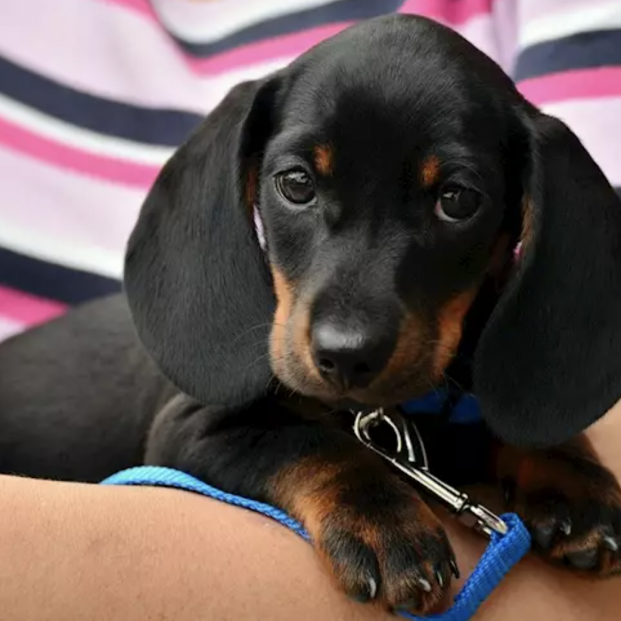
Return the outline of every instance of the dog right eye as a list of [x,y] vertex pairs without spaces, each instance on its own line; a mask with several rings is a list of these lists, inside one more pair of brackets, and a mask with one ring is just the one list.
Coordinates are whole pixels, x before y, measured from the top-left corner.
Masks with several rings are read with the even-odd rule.
[[287,171],[276,176],[276,186],[279,192],[284,199],[297,207],[308,207],[316,201],[316,196],[314,184],[312,180],[308,174],[302,170],[296,169]]

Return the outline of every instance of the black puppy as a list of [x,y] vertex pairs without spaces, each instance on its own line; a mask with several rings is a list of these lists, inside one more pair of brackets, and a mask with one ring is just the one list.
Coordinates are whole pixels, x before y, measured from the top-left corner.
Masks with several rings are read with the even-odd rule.
[[417,494],[341,425],[348,407],[393,406],[422,394],[448,377],[478,395],[484,418],[496,437],[508,443],[494,452],[494,474],[510,491],[510,506],[523,514],[544,556],[603,577],[621,570],[621,492],[613,476],[601,465],[580,433],[621,398],[621,204],[599,169],[567,126],[529,106],[502,71],[457,34],[426,19],[393,15],[357,25],[315,47],[286,68],[261,80],[236,86],[164,168],[146,202],[128,246],[125,281],[130,311],[121,297],[98,302],[0,346],[0,469],[5,472],[95,481],[119,469],[144,462],[177,467],[226,490],[272,503],[291,513],[305,525],[340,586],[352,596],[425,613],[438,603],[454,569],[454,557],[439,521]]

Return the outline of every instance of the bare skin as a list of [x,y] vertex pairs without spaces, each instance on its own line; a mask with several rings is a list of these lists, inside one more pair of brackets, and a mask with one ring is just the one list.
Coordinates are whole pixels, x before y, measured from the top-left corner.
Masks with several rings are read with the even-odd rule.
[[[395,618],[371,606],[350,602],[330,584],[310,546],[291,532],[263,517],[184,492],[149,488],[115,488],[0,477],[2,508],[0,517],[0,602],[3,621],[98,621],[120,619],[127,621],[188,621],[242,619],[375,620]],[[483,621],[537,619],[548,621],[612,620],[618,617],[620,579],[589,582],[530,558],[517,567],[483,606],[477,618]],[[603,461],[621,478],[621,403],[588,432]],[[446,518],[445,522],[464,575],[468,575],[481,553],[485,543]],[[453,585],[456,593],[464,578]]]

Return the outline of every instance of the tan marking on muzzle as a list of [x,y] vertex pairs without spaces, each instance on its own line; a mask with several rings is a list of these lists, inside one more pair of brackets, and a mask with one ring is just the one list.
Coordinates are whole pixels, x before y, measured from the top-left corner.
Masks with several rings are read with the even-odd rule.
[[478,288],[473,288],[459,294],[443,306],[438,317],[438,341],[435,347],[432,366],[433,380],[437,383],[441,378],[445,370],[457,351],[463,330],[463,321],[475,298]]
[[[279,367],[286,362],[288,355],[294,354],[303,364],[307,373],[316,379],[320,379],[320,375],[314,364],[311,352],[310,335],[310,315],[308,305],[301,300],[295,301],[294,286],[278,268],[272,265],[271,268],[277,305],[274,317],[270,341],[272,358],[275,364]],[[290,335],[291,341],[289,345],[287,339]]]
[[402,376],[405,370],[414,366],[420,355],[421,347],[421,343],[423,332],[420,321],[417,316],[412,313],[408,312],[404,316],[400,324],[398,336],[394,350],[383,370],[373,381],[370,386],[371,390],[392,378],[398,377]]
[[291,316],[293,301],[292,287],[282,272],[271,264],[271,270],[273,279],[274,289],[277,301],[276,311],[275,311],[270,339],[271,353],[274,360],[279,361],[284,358],[284,349],[287,330],[287,326]]

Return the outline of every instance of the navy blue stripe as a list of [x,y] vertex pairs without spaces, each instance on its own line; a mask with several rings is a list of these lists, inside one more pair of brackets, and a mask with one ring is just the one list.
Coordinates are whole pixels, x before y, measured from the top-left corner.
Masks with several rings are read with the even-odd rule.
[[112,279],[34,259],[5,249],[0,249],[0,284],[15,289],[34,295],[70,305],[76,305],[121,290],[121,283],[117,280]]
[[403,0],[337,0],[328,4],[290,14],[279,16],[248,27],[216,41],[203,44],[191,43],[175,37],[179,45],[190,54],[200,57],[207,57],[266,39],[285,35],[335,23],[363,20],[397,11],[403,3]]
[[0,91],[9,98],[74,125],[100,133],[147,144],[169,146],[174,147],[179,145],[202,120],[200,115],[177,110],[150,108],[115,101],[81,92],[34,73],[0,56]]
[[582,33],[551,41],[538,44],[526,49],[519,55],[516,65],[514,79],[518,81],[553,73],[571,70],[595,68],[604,66],[621,65],[621,30],[607,30]]

